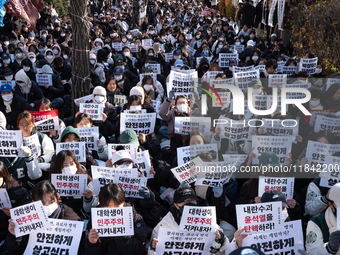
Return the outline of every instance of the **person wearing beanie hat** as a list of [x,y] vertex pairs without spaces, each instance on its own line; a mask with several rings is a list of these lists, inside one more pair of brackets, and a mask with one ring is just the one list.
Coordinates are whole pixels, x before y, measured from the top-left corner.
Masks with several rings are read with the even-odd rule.
[[305,243],[307,254],[315,255],[322,254],[336,254],[340,247],[340,230],[337,230],[337,209],[340,205],[340,182],[332,186],[328,193],[327,203],[328,207],[326,210],[315,216],[308,221],[306,233],[306,241]]
[[129,96],[136,95],[141,99],[142,104],[144,104],[145,93],[144,92],[143,88],[139,86],[134,86],[136,87],[131,88]]
[[[198,198],[195,193],[195,192],[188,184],[183,184],[175,190],[173,199],[174,203],[170,208],[169,212],[163,218],[152,231],[151,242],[150,247],[149,245],[148,255],[153,255],[157,253],[155,251],[158,243],[159,231],[160,227],[169,229],[178,230],[184,208],[186,206],[197,206]],[[224,255],[227,248],[229,244],[228,238],[224,235],[220,226],[216,224],[215,229],[215,241],[211,244],[206,244],[210,246],[210,252],[214,254],[220,255]]]
[[94,103],[101,104],[105,107],[105,103],[107,102],[106,93],[106,91],[104,87],[100,86],[96,86],[93,91],[92,95],[92,99]]

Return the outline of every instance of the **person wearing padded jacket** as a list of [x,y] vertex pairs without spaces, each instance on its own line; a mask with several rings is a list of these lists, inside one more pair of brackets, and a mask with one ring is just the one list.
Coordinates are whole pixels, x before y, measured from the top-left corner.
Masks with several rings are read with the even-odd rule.
[[[96,229],[92,229],[92,225],[89,221],[86,236],[80,245],[79,254],[86,255],[100,254],[101,255],[142,255],[145,253],[146,233],[146,227],[142,216],[135,211],[134,207],[132,207],[133,215],[134,235],[130,236],[106,237],[100,237]],[[114,183],[115,184],[108,184],[102,187],[99,194],[100,208],[108,208],[131,207],[130,204],[125,202],[125,193],[119,185]]]
[[[80,221],[79,217],[71,208],[64,204],[58,202],[58,195],[56,190],[54,186],[47,180],[43,180],[35,185],[32,191],[32,197],[33,201],[37,201],[41,200],[43,204],[45,212],[49,218],[54,219],[60,219],[67,220]],[[12,219],[9,219],[8,234],[5,243],[7,249],[11,255],[22,255],[26,248],[28,241],[29,235],[21,236],[23,237],[16,238],[14,230],[15,224]]]
[[16,73],[15,78],[16,85],[14,88],[15,93],[24,98],[25,98],[28,103],[29,103],[33,108],[42,97],[43,99],[43,93],[41,89],[37,83],[31,80],[23,69],[22,69]]
[[[151,239],[151,243],[148,250],[148,255],[152,255],[156,254],[157,245],[159,232],[160,227],[170,229],[178,230],[184,208],[184,206],[197,206],[198,197],[196,195],[194,191],[191,187],[183,187],[185,186],[177,188],[174,194],[174,204],[170,208],[170,210],[167,214],[158,224],[153,230]],[[212,253],[219,255],[225,254],[225,250],[229,247],[229,241],[227,237],[223,233],[221,228],[216,224],[215,241],[211,244],[206,244],[211,246],[210,251]]]

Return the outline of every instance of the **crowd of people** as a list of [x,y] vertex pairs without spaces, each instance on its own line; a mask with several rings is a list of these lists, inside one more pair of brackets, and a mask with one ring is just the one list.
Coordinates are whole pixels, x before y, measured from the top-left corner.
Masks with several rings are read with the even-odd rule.
[[[217,222],[214,242],[209,245],[211,254],[230,254],[240,248],[248,233],[237,225],[236,205],[281,201],[282,205],[282,221],[301,220],[305,249],[301,254],[336,254],[340,246],[340,232],[337,227],[337,206],[340,202],[340,186],[327,187],[321,186],[319,172],[308,172],[301,178],[295,178],[293,198],[288,199],[278,190],[268,190],[261,197],[258,193],[259,179],[251,175],[241,178],[229,177],[227,181],[216,186],[188,184],[179,181],[171,170],[180,165],[183,155],[177,153],[180,147],[207,145],[217,145],[218,150],[202,150],[197,154],[203,162],[224,161],[224,154],[247,155],[242,166],[262,165],[275,166],[283,163],[273,149],[260,153],[257,164],[252,163],[255,155],[251,140],[226,138],[221,127],[215,127],[211,121],[208,132],[197,130],[181,134],[176,131],[178,117],[206,117],[202,114],[201,96],[207,92],[194,90],[191,95],[185,95],[173,86],[173,73],[187,74],[195,72],[201,83],[211,84],[213,80],[231,80],[235,78],[236,68],[246,71],[259,69],[259,77],[248,84],[254,96],[272,95],[269,77],[274,74],[282,74],[283,67],[296,67],[296,72],[287,74],[287,84],[310,84],[311,100],[303,105],[308,110],[335,113],[327,117],[337,119],[340,115],[340,81],[328,84],[321,59],[317,63],[313,73],[300,69],[298,59],[315,59],[313,52],[306,52],[306,56],[295,56],[292,42],[283,40],[278,34],[273,33],[266,39],[252,22],[247,22],[247,10],[240,10],[242,25],[233,17],[227,17],[209,4],[193,1],[157,0],[155,4],[153,24],[149,24],[148,15],[138,24],[133,23],[132,1],[121,1],[113,6],[105,5],[97,10],[91,10],[93,14],[89,15],[91,52],[89,52],[91,88],[92,93],[86,102],[103,106],[102,120],[93,120],[89,114],[82,112],[71,115],[72,105],[76,98],[72,98],[73,66],[79,64],[73,57],[72,28],[70,14],[60,17],[51,3],[45,5],[35,30],[13,17],[6,16],[0,39],[0,129],[5,130],[21,130],[23,139],[38,134],[41,149],[35,153],[25,144],[19,149],[24,157],[0,157],[0,186],[8,192],[13,208],[28,203],[41,200],[49,218],[88,222],[80,243],[78,254],[156,254],[160,227],[178,230],[184,206],[215,206]],[[132,154],[125,150],[123,145],[137,145],[138,152],[149,151],[151,167],[147,175],[152,177],[138,191],[140,198],[126,197],[123,189],[115,183],[102,186],[99,195],[95,194],[92,166],[129,169],[137,166]],[[298,108],[290,105],[284,117],[278,110],[268,116],[254,116],[258,119],[294,119],[300,124],[289,154],[288,165],[303,167],[311,162],[306,154],[308,143],[312,141],[320,144],[339,144],[338,130],[314,130],[314,123],[310,124]],[[91,227],[91,208],[132,207],[133,211],[134,235],[121,237],[100,237],[97,231]],[[0,213],[0,254],[24,254],[28,241],[28,236],[16,238],[9,208],[1,208]],[[60,197],[51,182],[51,174],[84,174],[88,176],[87,188],[81,197]],[[78,143],[83,140],[77,128],[99,127],[98,150],[86,149],[86,161],[81,163],[69,149],[55,153],[57,143]],[[137,133],[138,129],[122,129],[121,116],[125,111],[136,114],[157,113],[154,120],[155,127],[149,134]],[[208,98],[207,115],[214,119],[225,118],[237,121],[249,119],[249,115],[234,115],[230,99],[217,107],[213,107],[213,99]],[[59,127],[45,132],[37,131],[33,112],[51,111],[58,109]],[[226,66],[222,65],[220,57],[222,53],[238,54],[238,60],[230,59]],[[252,128],[251,135],[271,137],[277,135],[266,131],[262,128]],[[49,84],[43,84],[36,74],[45,74],[51,77]],[[121,144],[113,155],[109,155],[108,144]],[[331,78],[340,79],[340,73],[335,73]],[[243,92],[246,99],[249,89],[244,87]],[[139,169],[138,176],[142,177],[146,174]],[[329,153],[335,157],[339,157],[339,152]],[[246,8],[253,4],[246,0]],[[125,96],[126,101],[116,100]],[[220,88],[216,92],[228,92]]]

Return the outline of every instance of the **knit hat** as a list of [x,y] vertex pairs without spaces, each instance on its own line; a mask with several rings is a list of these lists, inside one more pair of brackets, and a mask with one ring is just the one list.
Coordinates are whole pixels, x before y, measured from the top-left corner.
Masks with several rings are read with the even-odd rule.
[[139,86],[134,86],[136,87],[131,88],[130,92],[130,96],[135,95],[140,96],[144,96],[144,92],[143,88]]
[[107,94],[105,88],[101,86],[96,86],[93,91],[93,95],[102,95],[106,97]]

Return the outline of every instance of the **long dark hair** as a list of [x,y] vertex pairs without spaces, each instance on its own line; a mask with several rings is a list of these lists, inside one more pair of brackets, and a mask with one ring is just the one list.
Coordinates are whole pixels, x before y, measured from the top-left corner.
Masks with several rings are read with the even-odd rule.
[[0,178],[1,176],[4,180],[5,185],[7,190],[15,186],[21,186],[22,184],[21,182],[17,180],[13,177],[10,174],[7,168],[3,162],[1,160],[0,162]]
[[99,202],[101,206],[108,206],[111,200],[117,205],[119,205],[125,202],[125,194],[121,187],[117,184],[113,183],[115,184],[108,184],[102,187],[101,187],[99,195]]
[[56,155],[51,173],[52,174],[61,174],[62,172],[63,166],[64,160],[65,162],[66,157],[71,157],[72,159],[75,163],[77,167],[76,175],[77,174],[87,174],[89,179],[92,181],[92,179],[82,167],[78,161],[76,157],[71,151],[67,150],[62,150],[64,151],[61,151]]
[[32,190],[31,192],[33,201],[36,201],[43,200],[43,198],[45,194],[49,194],[51,199],[56,201],[58,204],[58,196],[57,192],[55,188],[51,182],[47,180],[43,180],[36,184],[35,185]]
[[36,111],[39,111],[41,105],[44,104],[48,106],[51,110],[54,110],[54,107],[50,100],[46,98],[41,98],[43,99],[40,99],[37,103],[35,107]]

